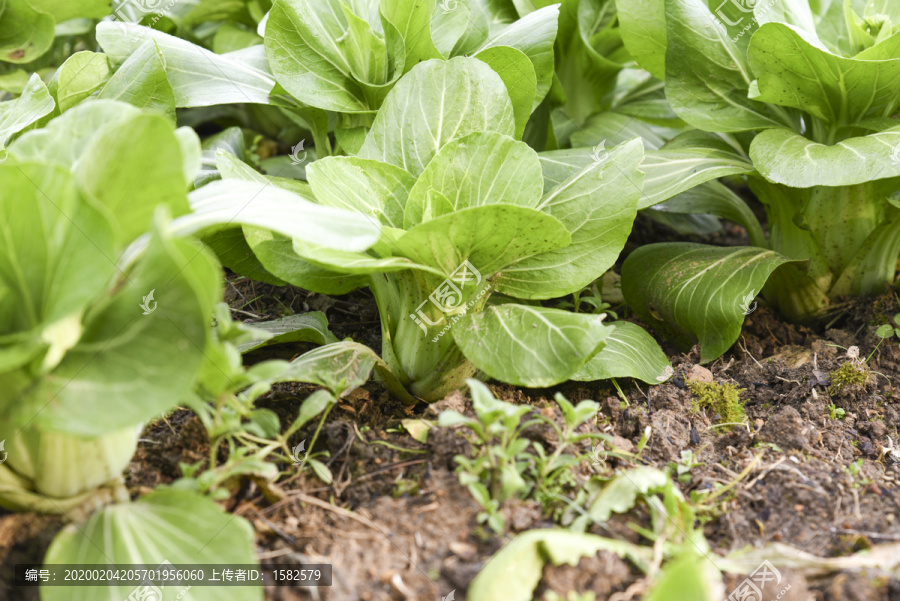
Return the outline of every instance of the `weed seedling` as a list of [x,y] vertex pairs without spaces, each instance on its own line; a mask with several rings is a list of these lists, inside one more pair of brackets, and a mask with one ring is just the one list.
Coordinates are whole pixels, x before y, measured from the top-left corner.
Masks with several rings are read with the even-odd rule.
[[886,339],[889,339],[895,337],[900,339],[900,313],[893,316],[892,321],[894,323],[886,323],[878,328],[875,333],[880,339],[879,344]]
[[870,479],[860,476],[864,460],[861,458],[849,464],[843,470],[850,475],[853,480],[853,489],[859,489],[868,485],[871,481]]
[[681,458],[676,462],[670,462],[667,466],[667,470],[669,474],[675,474],[679,482],[683,484],[689,484],[692,479],[691,472],[694,468],[706,464],[699,462],[694,462],[693,450],[684,450],[680,452]]
[[[530,420],[523,419],[534,409],[527,405],[516,405],[496,399],[485,385],[478,381],[469,379],[468,384],[471,390],[476,418],[471,418],[455,411],[444,411],[437,422],[443,427],[462,425],[473,431],[474,456],[470,458],[460,455],[455,457],[460,483],[466,486],[484,511],[478,515],[479,523],[485,523],[495,531],[502,532],[505,528],[505,522],[499,511],[501,502],[514,498],[533,498],[541,502],[545,509],[552,512],[564,489],[573,488],[576,482],[570,471],[572,466],[581,462],[582,456],[563,452],[586,438],[604,438],[597,434],[574,434],[577,427],[596,417],[600,408],[596,401],[585,400],[574,406],[558,393],[554,398],[562,413],[564,423],[562,429],[551,420],[539,414]],[[554,429],[558,442],[556,448],[550,453],[540,444],[520,436],[525,429],[541,422]]]
[[838,407],[833,403],[828,405],[830,417],[831,420],[840,419],[844,419],[846,414],[845,409]]

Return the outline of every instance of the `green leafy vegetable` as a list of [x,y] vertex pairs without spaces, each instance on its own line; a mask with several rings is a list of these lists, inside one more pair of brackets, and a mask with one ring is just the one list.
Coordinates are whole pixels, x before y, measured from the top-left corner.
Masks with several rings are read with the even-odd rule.
[[[367,250],[330,250],[320,245],[252,231],[247,240],[266,270],[284,281],[323,293],[334,293],[365,285],[372,289],[379,307],[383,334],[383,359],[407,394],[432,401],[459,387],[478,369],[503,380],[533,386],[547,386],[567,380],[602,347],[610,329],[601,324],[602,316],[582,315],[512,304],[488,308],[488,300],[495,291],[525,299],[564,295],[579,290],[599,276],[618,256],[634,218],[640,190],[641,143],[633,141],[611,150],[605,157],[572,167],[555,186],[542,181],[538,155],[524,143],[515,140],[515,111],[502,78],[478,58],[427,61],[416,66],[389,92],[357,157],[327,157],[313,163],[308,172],[312,195],[321,204],[353,210],[381,226],[381,238]],[[553,348],[549,355],[534,352],[539,347]]]

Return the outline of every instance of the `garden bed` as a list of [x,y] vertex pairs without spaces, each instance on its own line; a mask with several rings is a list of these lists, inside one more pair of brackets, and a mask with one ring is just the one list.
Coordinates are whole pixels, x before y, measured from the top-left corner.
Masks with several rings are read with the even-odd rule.
[[[662,469],[690,449],[697,464],[681,487],[684,492],[733,483],[748,466],[753,466],[711,514],[702,516],[705,534],[717,554],[776,541],[822,557],[846,555],[876,545],[900,541],[900,464],[885,448],[898,439],[900,411],[896,382],[900,381],[900,350],[895,343],[882,344],[868,363],[873,373],[869,383],[828,395],[828,375],[847,361],[843,347],[857,346],[866,354],[879,343],[873,325],[900,311],[892,295],[856,304],[833,328],[821,332],[787,323],[763,306],[748,316],[738,345],[706,369],[698,365],[696,353],[679,354],[668,348],[676,376],[659,387],[622,381],[628,406],[607,383],[571,383],[550,389],[531,390],[500,384],[489,385],[499,399],[531,405],[546,416],[561,419],[551,397],[558,391],[574,402],[592,398],[603,405],[597,423],[587,428],[615,435],[618,446],[633,451],[647,425],[653,432],[641,456],[646,464]],[[466,586],[514,532],[555,525],[537,501],[511,501],[502,508],[511,530],[500,537],[475,520],[480,508],[454,474],[454,455],[472,450],[460,431],[435,429],[422,445],[402,429],[401,420],[418,417],[433,419],[443,408],[471,411],[470,401],[459,392],[433,405],[406,408],[372,382],[340,402],[327,422],[320,444],[330,452],[335,484],[326,486],[306,469],[278,484],[281,500],[268,498],[252,482],[236,491],[227,506],[253,523],[260,557],[290,563],[331,563],[334,567],[334,586],[313,591],[269,588],[267,600],[321,599],[331,601],[441,598],[454,589],[456,599],[465,599]],[[128,473],[128,488],[136,495],[180,477],[178,463],[200,460],[209,452],[202,427],[189,411],[180,411],[147,427]],[[231,292],[231,305],[264,318],[283,303],[293,310],[326,309],[337,333],[376,343],[379,329],[369,319],[375,307],[361,292],[323,302],[302,290],[242,281]],[[615,555],[603,552],[577,565],[545,568],[541,589],[593,591],[599,599],[640,598],[640,573]],[[828,601],[893,599],[900,587],[898,581],[844,572],[808,581],[800,574],[791,574],[791,600],[806,600],[804,589]],[[0,516],[2,566],[40,560],[61,522],[57,519],[24,514]],[[684,380],[710,377],[739,386],[750,428],[712,428],[719,416],[696,411]],[[288,417],[312,388],[283,383],[260,404]],[[593,531],[640,541],[625,523],[648,519],[638,508]],[[580,480],[630,465],[612,458],[602,469],[586,463],[577,469]],[[528,432],[528,436],[552,446],[553,435],[545,429]],[[275,349],[287,357],[303,349],[287,345]],[[254,291],[259,301],[243,303]],[[629,590],[636,596],[611,597]]]

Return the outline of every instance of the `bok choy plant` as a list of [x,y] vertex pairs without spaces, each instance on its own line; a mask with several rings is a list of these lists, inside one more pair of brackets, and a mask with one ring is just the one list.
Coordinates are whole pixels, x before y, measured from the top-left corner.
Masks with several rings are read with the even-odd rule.
[[56,37],[88,33],[90,28],[90,19],[102,18],[110,13],[110,3],[103,0],[74,0],[63,2],[52,0],[6,0],[0,4],[0,62],[5,62],[21,64],[33,62],[47,53],[54,45]]
[[686,244],[656,244],[641,248],[629,258],[623,271],[623,288],[627,298],[647,322],[685,342],[702,341],[704,362],[716,358],[734,342],[748,304],[761,290],[766,300],[789,318],[802,321],[815,320],[833,312],[838,297],[876,294],[893,281],[900,247],[900,206],[896,198],[900,173],[900,128],[894,117],[900,105],[900,13],[893,3],[754,3],[726,2],[716,8],[702,0],[652,0],[640,3],[643,17],[623,19],[621,28],[626,47],[643,66],[666,82],[667,101],[687,124],[713,134],[684,133],[685,145],[695,149],[722,149],[736,155],[734,164],[753,162],[745,171],[750,189],[765,206],[768,219],[768,239],[745,207],[740,219],[734,217],[739,199],[722,188],[697,190],[680,205],[684,212],[711,213],[744,223],[756,248],[715,249]]
[[[416,397],[431,401],[459,388],[478,370],[503,381],[529,386],[549,386],[569,379],[603,351],[613,332],[600,315],[580,314],[545,308],[535,301],[568,295],[592,282],[615,261],[631,228],[641,191],[643,150],[639,139],[620,145],[559,181],[545,179],[539,155],[517,139],[515,109],[501,77],[480,59],[458,58],[422,62],[404,76],[387,96],[357,156],[323,158],[308,166],[309,197],[324,206],[348,209],[367,217],[382,230],[378,242],[365,251],[333,250],[257,228],[243,228],[249,244],[265,269],[282,280],[323,294],[340,294],[365,286],[375,295],[382,323],[383,359],[395,379],[387,383],[395,394],[410,402]],[[252,180],[263,186],[287,185],[278,178],[266,178],[221,151],[219,170],[230,177]],[[661,351],[637,326],[633,337],[651,349],[638,370],[654,382],[668,364]]]
[[[439,9],[436,0],[363,0],[351,2],[340,0],[275,0],[265,23],[265,50],[273,73],[280,86],[294,99],[309,106],[339,113],[341,129],[371,126],[371,117],[401,76],[422,61],[467,55],[482,59],[503,75],[511,93],[528,99],[527,110],[515,114],[517,124],[523,129],[532,109],[538,106],[549,91],[553,78],[553,47],[557,32],[559,5],[553,4],[519,18],[512,6],[485,0],[463,0],[452,2],[452,9]],[[341,137],[354,136],[361,141],[358,131]]]
[[[10,457],[0,468],[0,504],[11,508],[63,512],[86,501],[103,484],[117,479],[135,451],[140,425],[171,407],[190,388],[201,361],[209,314],[220,293],[218,262],[194,242],[173,238],[161,224],[151,227],[154,210],[185,214],[189,210],[179,137],[164,117],[113,101],[95,101],[51,121],[46,128],[25,133],[10,146],[8,160],[0,167],[3,243],[0,247],[0,325],[4,342],[0,365],[0,408]],[[128,269],[117,265],[123,250],[134,238],[152,229],[143,255]],[[133,140],[147,152],[131,152],[132,162],[118,162],[124,140]]]
[[[4,342],[0,358],[0,406],[10,458],[0,467],[5,481],[0,498],[3,505],[60,512],[80,503],[99,486],[116,478],[133,455],[140,425],[174,406],[192,386],[204,360],[213,305],[221,298],[220,265],[208,251],[186,236],[249,223],[314,243],[329,243],[338,248],[366,248],[378,239],[378,229],[359,215],[306,202],[284,189],[254,202],[255,189],[215,182],[189,195],[187,190],[200,166],[199,140],[189,128],[175,128],[166,115],[113,100],[87,98],[46,125],[19,136],[8,148],[9,157],[0,167],[4,238],[0,258],[0,334]],[[37,116],[54,105],[51,97],[37,93],[17,99],[17,114]],[[134,102],[158,88],[150,79],[124,76],[118,82]],[[151,66],[157,55],[152,50],[147,56]]]
[[[210,317],[222,295],[221,266],[211,252],[189,236],[251,225],[333,249],[366,249],[379,239],[379,229],[362,215],[309,202],[287,190],[275,189],[257,200],[258,189],[240,182],[214,182],[188,193],[200,169],[201,146],[194,131],[174,126],[174,98],[156,42],[147,39],[116,71],[101,77],[92,94],[78,96],[64,64],[50,89],[34,76],[18,99],[0,104],[3,143],[12,136],[0,166],[0,434],[4,449],[0,472],[0,506],[8,509],[64,514],[75,520],[111,501],[118,501],[58,535],[45,559],[52,563],[177,563],[254,563],[252,529],[244,519],[228,515],[204,494],[203,486],[165,488],[130,503],[121,475],[132,459],[143,426],[183,402],[201,408],[196,400],[252,388],[260,395],[273,379],[321,382],[340,395],[348,385],[334,368],[330,380],[320,374],[313,356],[293,364],[277,362],[243,373],[239,353],[210,331]],[[50,589],[44,599],[122,599],[131,593],[118,586]],[[360,358],[361,371],[377,363],[371,352],[345,346],[325,348],[333,364],[348,356]],[[260,587],[248,587],[234,599],[260,600]],[[88,52],[75,61],[98,61]]]

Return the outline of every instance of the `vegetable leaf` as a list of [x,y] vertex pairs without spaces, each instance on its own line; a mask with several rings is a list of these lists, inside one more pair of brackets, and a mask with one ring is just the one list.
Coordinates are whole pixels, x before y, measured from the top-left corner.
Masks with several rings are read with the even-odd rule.
[[629,304],[646,323],[688,348],[697,340],[701,343],[701,363],[707,363],[719,357],[737,340],[747,308],[773,271],[789,260],[774,252],[752,247],[721,248],[685,243],[662,243],[643,246],[630,255],[623,266],[622,275],[623,292]]
[[613,329],[602,324],[603,316],[580,314],[540,307],[508,304],[488,307],[483,313],[465,315],[452,331],[454,339],[468,358],[487,374],[503,381],[523,386],[536,387],[552,386],[567,380],[602,347]]

